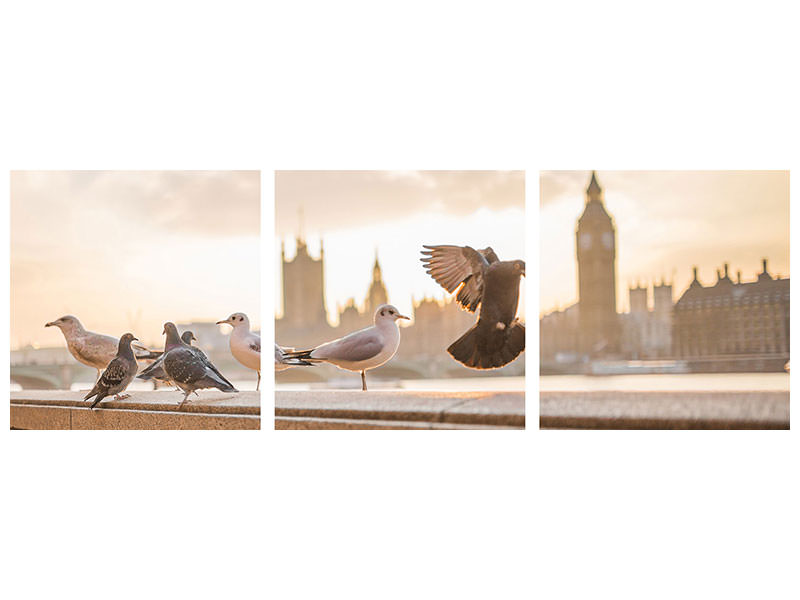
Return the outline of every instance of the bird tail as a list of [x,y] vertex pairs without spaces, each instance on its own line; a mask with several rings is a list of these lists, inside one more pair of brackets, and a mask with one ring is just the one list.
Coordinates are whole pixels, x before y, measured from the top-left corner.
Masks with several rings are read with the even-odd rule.
[[479,329],[477,323],[457,340],[450,345],[447,350],[453,358],[470,368],[477,369],[488,369],[499,368],[513,361],[525,348],[525,326],[515,319],[508,328],[495,328],[488,330],[484,328]]
[[96,397],[90,408],[94,408],[102,399],[106,397],[108,391],[106,387],[102,385],[99,380],[92,389],[84,398],[84,400],[88,400],[94,396]]
[[238,393],[238,390],[234,387],[232,383],[227,380],[222,374],[217,371],[215,371],[205,377],[210,381],[213,382],[214,387],[224,392],[229,392]]
[[287,351],[283,352],[284,364],[299,366],[313,366],[315,363],[322,362],[321,360],[312,358],[311,355],[315,348],[299,351]]

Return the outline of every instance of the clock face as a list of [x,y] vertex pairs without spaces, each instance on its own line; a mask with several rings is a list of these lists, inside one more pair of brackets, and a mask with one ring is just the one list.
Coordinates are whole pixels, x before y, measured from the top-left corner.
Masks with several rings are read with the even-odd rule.
[[613,236],[611,232],[604,232],[602,235],[602,242],[605,248],[612,248],[613,242]]
[[587,233],[582,233],[579,237],[579,242],[582,249],[588,249],[591,245],[592,240],[591,239],[591,234]]

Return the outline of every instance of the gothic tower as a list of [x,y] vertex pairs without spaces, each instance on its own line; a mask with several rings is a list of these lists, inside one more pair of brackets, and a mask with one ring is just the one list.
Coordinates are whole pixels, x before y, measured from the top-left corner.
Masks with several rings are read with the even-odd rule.
[[327,318],[324,294],[324,249],[320,241],[320,259],[315,259],[310,256],[305,241],[299,236],[296,241],[297,248],[295,257],[290,261],[286,259],[283,244],[281,249],[283,276],[283,323],[285,327],[312,329],[319,326],[327,327]]
[[373,268],[372,281],[370,285],[366,302],[366,314],[371,320],[379,305],[388,303],[388,297],[384,283],[382,279],[382,273],[380,265],[378,261],[377,250]]
[[589,185],[586,191],[586,203],[584,211],[578,222],[576,233],[576,242],[578,267],[580,347],[582,352],[594,355],[606,355],[616,353],[619,348],[619,322],[616,310],[615,229],[612,217],[608,214],[603,203],[603,192],[593,171]]

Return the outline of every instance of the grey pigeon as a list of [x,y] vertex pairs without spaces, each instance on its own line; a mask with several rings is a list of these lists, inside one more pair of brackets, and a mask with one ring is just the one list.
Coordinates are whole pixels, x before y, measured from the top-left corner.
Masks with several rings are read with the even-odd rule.
[[108,365],[101,375],[91,391],[85,396],[84,401],[96,396],[91,406],[92,410],[103,398],[114,393],[116,401],[128,397],[128,395],[119,395],[126,389],[137,373],[138,367],[131,345],[132,341],[137,339],[132,333],[125,333],[120,340],[116,356]]
[[[97,378],[99,379],[101,371],[106,368],[116,355],[120,340],[114,337],[85,330],[80,321],[72,315],[67,315],[48,323],[44,327],[57,326],[64,336],[67,343],[68,350],[78,362],[97,369]],[[138,360],[156,359],[161,353],[149,351],[145,348],[138,348],[133,351]]]
[[392,305],[384,304],[377,308],[374,318],[374,325],[321,345],[309,350],[289,352],[285,355],[291,359],[299,359],[311,362],[328,362],[342,369],[361,373],[362,391],[367,391],[365,371],[382,365],[392,358],[398,349],[400,341],[400,333],[397,323],[398,319],[410,319],[403,315]]
[[457,291],[456,300],[466,311],[475,312],[480,304],[478,320],[474,326],[446,349],[456,360],[472,369],[489,369],[502,367],[515,359],[525,349],[525,326],[515,318],[519,299],[519,278],[525,274],[525,262],[521,260],[501,261],[490,247],[481,250],[451,245],[429,246],[425,244],[421,261],[434,280],[450,293]]
[[286,354],[295,350],[292,348],[283,348],[275,342],[275,371],[280,371],[285,370],[293,366],[311,366],[314,364],[298,358],[289,358]]
[[165,350],[163,362],[163,369],[167,377],[185,393],[181,406],[187,401],[189,395],[199,389],[210,388],[214,387],[224,392],[237,392],[236,388],[222,375],[199,348],[192,347],[181,340],[176,327],[174,323],[168,322],[164,324],[164,332],[166,336]]
[[[155,380],[163,382],[169,385],[175,385],[166,374],[163,369],[163,362],[164,354],[162,353],[157,359],[140,373],[137,378],[144,380]],[[192,341],[197,341],[193,333],[193,332],[187,330],[181,335],[181,339],[186,345],[191,345]]]

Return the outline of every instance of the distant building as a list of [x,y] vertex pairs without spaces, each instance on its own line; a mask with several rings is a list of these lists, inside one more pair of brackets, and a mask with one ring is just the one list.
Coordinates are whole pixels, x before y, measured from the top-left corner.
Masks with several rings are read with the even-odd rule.
[[736,356],[771,355],[788,361],[790,332],[790,279],[772,278],[768,271],[765,258],[762,271],[754,282],[742,282],[740,271],[735,282],[729,277],[728,264],[724,264],[724,275],[717,271],[717,281],[712,286],[702,286],[695,267],[693,280],[676,304],[674,311],[673,348],[676,356],[684,359],[721,358]]
[[586,205],[576,227],[576,250],[578,266],[578,276],[580,348],[585,355],[598,356],[613,354],[619,351],[619,322],[616,310],[616,251],[615,226],[603,203],[603,191],[593,170],[586,192]]
[[652,359],[669,357],[672,353],[672,316],[673,312],[672,285],[663,283],[653,286],[653,309],[649,310],[648,288],[640,285],[635,288],[629,288],[629,297],[630,311],[620,316],[622,342],[621,347],[623,356],[633,359]]

